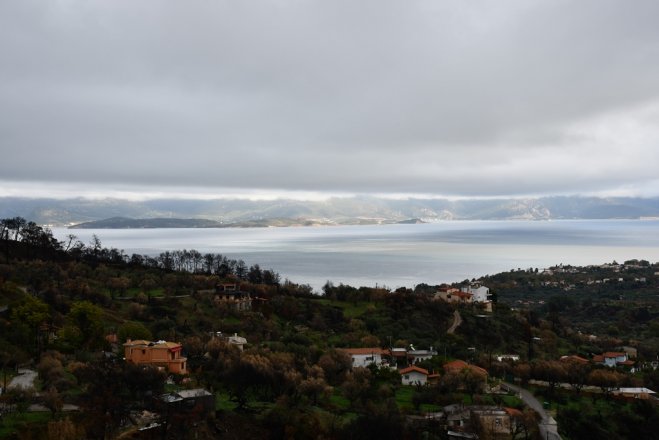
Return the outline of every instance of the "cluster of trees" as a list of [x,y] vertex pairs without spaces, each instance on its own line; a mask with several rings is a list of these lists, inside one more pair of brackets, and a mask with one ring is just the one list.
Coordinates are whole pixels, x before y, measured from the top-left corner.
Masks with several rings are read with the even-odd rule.
[[559,384],[568,383],[578,395],[586,385],[599,387],[603,395],[608,395],[616,388],[622,386],[644,386],[641,378],[635,378],[614,369],[602,366],[595,366],[589,363],[573,360],[564,361],[550,360],[539,360],[529,363],[520,363],[511,368],[509,364],[499,364],[495,367],[500,374],[507,372],[513,373],[517,377],[525,384],[531,379],[547,382],[549,392],[554,392]]
[[11,240],[28,244],[34,246],[59,248],[59,242],[52,237],[52,232],[47,228],[43,228],[32,221],[28,221],[21,217],[0,219],[0,240]]
[[126,261],[133,265],[139,265],[151,268],[159,268],[168,271],[184,272],[213,275],[223,278],[234,276],[240,280],[248,281],[255,284],[278,285],[281,281],[280,275],[270,269],[263,269],[257,264],[248,267],[242,259],[231,259],[220,254],[208,253],[203,254],[194,249],[188,250],[187,249],[163,252],[154,258],[148,255],[133,254]]
[[[198,273],[218,276],[222,278],[233,276],[240,280],[244,280],[254,284],[279,285],[281,281],[280,275],[270,269],[263,269],[257,264],[249,266],[241,259],[231,259],[220,254],[212,253],[203,254],[194,249],[186,249],[163,252],[156,256],[137,254],[127,255],[123,250],[103,247],[100,238],[94,234],[88,244],[82,243],[75,234],[68,234],[64,241],[57,240],[50,229],[42,227],[21,217],[0,219],[0,241],[5,242],[4,251],[7,262],[14,252],[17,256],[30,258],[43,255],[45,251],[53,252],[61,258],[72,258],[78,261],[136,266],[180,272]],[[21,248],[22,253],[16,251],[14,244],[21,244],[30,251]]]

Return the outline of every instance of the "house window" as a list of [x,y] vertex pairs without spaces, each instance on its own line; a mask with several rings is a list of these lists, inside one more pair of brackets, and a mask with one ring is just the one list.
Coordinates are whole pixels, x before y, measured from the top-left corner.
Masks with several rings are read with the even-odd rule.
[[404,375],[404,378],[407,380],[409,380],[409,375]]
[[501,420],[500,418],[496,418],[495,421],[495,426],[499,427],[500,425],[501,427],[502,422],[501,424]]

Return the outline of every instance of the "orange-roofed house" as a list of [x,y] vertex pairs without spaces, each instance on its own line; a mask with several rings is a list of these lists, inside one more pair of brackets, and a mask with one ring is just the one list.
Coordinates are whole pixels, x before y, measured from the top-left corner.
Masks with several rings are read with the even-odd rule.
[[425,385],[431,382],[436,382],[439,378],[439,374],[431,374],[425,369],[419,367],[414,365],[405,368],[398,371],[401,375],[401,381],[402,385]]
[[162,341],[155,342],[143,340],[137,340],[133,341],[129,340],[124,345],[125,357],[126,361],[136,364],[146,364],[153,365],[166,370],[167,372],[177,374],[187,374],[187,358],[181,356],[182,346],[178,343]]
[[352,360],[352,367],[365,367],[372,364],[379,366],[384,363],[383,360],[383,356],[390,356],[390,351],[379,348],[369,347],[371,348],[344,348],[338,349],[350,355]]
[[602,364],[608,367],[613,367],[620,366],[631,367],[634,365],[634,361],[630,361],[627,356],[627,353],[623,352],[606,352],[601,355],[597,355],[593,356],[593,362],[597,363]]

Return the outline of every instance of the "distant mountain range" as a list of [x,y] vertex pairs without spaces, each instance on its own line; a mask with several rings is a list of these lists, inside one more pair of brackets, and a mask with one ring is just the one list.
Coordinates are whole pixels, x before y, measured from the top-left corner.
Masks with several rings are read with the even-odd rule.
[[322,201],[303,201],[282,199],[266,201],[239,199],[194,200],[166,199],[135,201],[116,199],[39,199],[10,197],[0,198],[0,218],[20,216],[44,225],[61,226],[95,222],[80,227],[114,228],[267,226],[313,225],[324,224],[362,224],[435,222],[443,220],[522,220],[579,219],[637,219],[647,217],[659,218],[659,198],[644,198],[552,197],[517,199],[479,199],[459,200],[437,199],[390,199],[366,196],[334,198]]

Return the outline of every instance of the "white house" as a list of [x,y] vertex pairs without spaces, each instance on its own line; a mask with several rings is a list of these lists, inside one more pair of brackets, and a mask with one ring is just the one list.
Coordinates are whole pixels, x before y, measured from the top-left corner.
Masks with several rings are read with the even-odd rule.
[[235,332],[234,335],[227,338],[228,343],[238,347],[240,351],[243,351],[243,347],[247,344],[247,342],[246,338],[238,336]]
[[489,292],[489,288],[478,284],[473,284],[460,289],[464,292],[472,294],[472,302],[477,303],[483,303],[488,301]]
[[606,352],[603,355],[604,366],[605,365],[609,367],[614,367],[618,365],[616,364],[627,362],[627,354],[623,352]]
[[399,371],[401,375],[401,381],[403,385],[426,385],[428,381],[429,374],[427,370],[413,365]]
[[437,355],[437,351],[430,347],[430,350],[411,350],[407,351],[408,360],[409,358],[413,364],[418,362],[429,359],[436,355]]
[[379,348],[345,348],[340,350],[350,355],[352,360],[352,367],[365,367],[372,364],[379,366],[383,363],[383,356],[388,356],[390,351]]
[[625,366],[629,367],[634,365],[634,362],[629,360],[626,352],[606,352],[601,355],[597,355],[593,356],[593,361],[596,363],[602,364],[608,367]]

